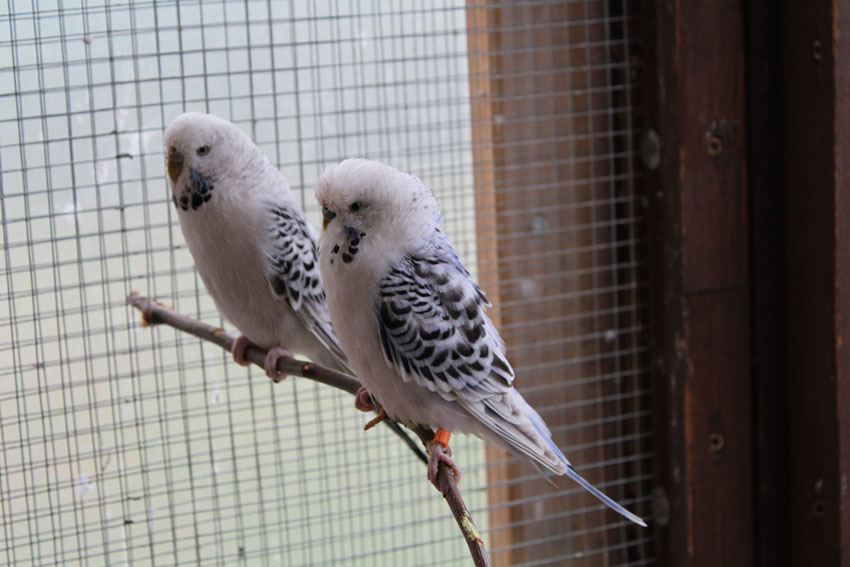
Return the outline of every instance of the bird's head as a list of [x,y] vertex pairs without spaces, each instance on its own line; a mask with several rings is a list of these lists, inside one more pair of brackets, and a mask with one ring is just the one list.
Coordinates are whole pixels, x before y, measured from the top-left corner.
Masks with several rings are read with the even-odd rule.
[[163,140],[167,167],[167,173],[172,185],[173,198],[175,205],[184,210],[195,209],[211,199],[218,178],[225,172],[234,172],[241,168],[248,157],[244,154],[256,148],[250,140],[235,124],[213,115],[197,113],[186,113],[175,118],[165,131]]
[[338,231],[348,233],[379,235],[384,239],[402,243],[407,241],[411,235],[422,234],[423,225],[440,223],[440,216],[436,202],[431,192],[418,178],[378,162],[361,159],[348,159],[336,165],[328,167],[319,178],[315,191],[318,202],[322,206],[323,228],[327,231]]

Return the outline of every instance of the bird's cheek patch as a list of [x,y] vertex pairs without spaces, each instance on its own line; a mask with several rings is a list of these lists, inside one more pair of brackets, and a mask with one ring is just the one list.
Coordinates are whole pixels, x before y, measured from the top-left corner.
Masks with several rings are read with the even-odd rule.
[[186,211],[190,208],[195,211],[211,199],[214,186],[212,182],[207,178],[199,174],[194,170],[190,168],[191,183],[185,186],[179,198],[175,196],[172,199],[176,207]]
[[[352,262],[359,250],[359,247],[362,237],[366,236],[364,232],[359,233],[353,228],[349,226],[345,226],[344,228],[348,241],[347,251],[342,254],[343,262],[347,264]],[[338,251],[338,245],[334,248]]]

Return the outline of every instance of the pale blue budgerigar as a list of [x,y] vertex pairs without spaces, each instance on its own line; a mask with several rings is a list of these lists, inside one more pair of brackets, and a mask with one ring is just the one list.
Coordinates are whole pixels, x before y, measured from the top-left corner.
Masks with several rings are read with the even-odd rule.
[[[351,371],[331,324],[317,260],[315,231],[308,222],[284,176],[246,134],[233,123],[210,114],[186,113],[174,119],[164,133],[164,146],[174,205],[187,244],[206,288],[222,316],[242,333],[233,346],[232,353],[236,362],[245,366],[244,350],[250,342],[269,351],[264,366],[268,376],[278,381],[285,378],[275,370],[278,359],[299,351],[322,365],[347,373]],[[411,445],[411,440],[394,422],[391,427]]]
[[372,160],[350,159],[326,169],[317,182],[316,195],[324,215],[324,229],[319,240],[319,262],[331,317],[342,347],[365,388],[357,396],[357,406],[366,410],[375,399],[391,419],[410,425],[424,425],[438,430],[431,446],[427,477],[435,484],[438,462],[446,462],[459,479],[459,468],[445,452],[451,432],[467,432],[488,440],[551,472],[571,478],[605,504],[635,524],[646,526],[644,521],[607,496],[579,475],[553,441],[543,420],[514,387],[514,372],[506,357],[504,344],[485,310],[490,304],[459,258],[442,228],[442,217],[431,191],[416,177]]

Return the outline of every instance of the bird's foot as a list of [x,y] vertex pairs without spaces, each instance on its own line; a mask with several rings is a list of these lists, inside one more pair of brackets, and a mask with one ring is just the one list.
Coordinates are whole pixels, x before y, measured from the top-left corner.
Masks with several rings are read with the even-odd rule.
[[264,368],[267,376],[277,383],[283,380],[289,375],[277,371],[277,363],[280,358],[292,358],[293,354],[289,351],[281,347],[276,346],[269,349],[264,362]]
[[377,409],[379,410],[378,415],[367,423],[364,427],[364,431],[372,428],[389,417],[383,408],[376,407],[377,405],[365,387],[361,386],[355,394],[355,407],[362,412],[371,412]]
[[368,422],[364,427],[364,432],[372,428],[379,423],[387,419],[388,419],[388,415],[382,407],[377,416]]
[[442,429],[438,429],[431,444],[427,472],[428,479],[437,489],[441,491],[438,478],[438,474],[440,462],[445,463],[451,470],[456,482],[460,482],[461,476],[460,469],[451,457],[451,451],[448,446],[451,434],[447,431]]
[[251,363],[244,358],[244,354],[247,347],[252,344],[245,335],[240,335],[233,343],[231,350],[234,362],[242,366],[249,366]]
[[366,389],[367,388],[361,386],[355,394],[355,407],[362,412],[371,412],[375,410],[375,405],[370,394]]

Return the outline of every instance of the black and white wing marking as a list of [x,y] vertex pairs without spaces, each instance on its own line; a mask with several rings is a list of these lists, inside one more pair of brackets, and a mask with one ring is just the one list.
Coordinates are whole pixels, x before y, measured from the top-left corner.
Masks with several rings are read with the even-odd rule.
[[504,345],[484,310],[490,303],[462,264],[446,238],[440,232],[437,245],[422,254],[406,256],[392,266],[380,284],[380,295],[377,307],[380,333],[385,359],[407,382],[411,380],[446,399],[472,403],[497,396],[511,389],[515,374],[504,356]]
[[340,361],[346,360],[332,327],[321,280],[317,257],[317,246],[315,236],[300,211],[294,211],[277,204],[268,204],[269,215],[266,275],[273,293],[279,298],[287,302],[303,323],[329,351]]
[[378,310],[379,327],[385,359],[405,381],[412,381],[438,394],[445,400],[455,402],[511,448],[548,469],[563,474],[568,462],[552,442],[550,432],[540,417],[513,387],[514,373],[504,354],[504,346],[494,326],[484,311],[489,302],[463,266],[445,236],[438,232],[437,244],[425,253],[406,256],[392,266],[381,283]]

